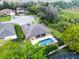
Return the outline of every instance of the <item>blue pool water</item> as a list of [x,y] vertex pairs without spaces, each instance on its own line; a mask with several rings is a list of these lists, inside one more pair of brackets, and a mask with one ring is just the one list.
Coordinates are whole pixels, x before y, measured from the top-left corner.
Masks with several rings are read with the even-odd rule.
[[47,39],[40,41],[40,45],[43,46],[48,45],[50,43],[54,42],[53,39],[54,38],[47,38]]

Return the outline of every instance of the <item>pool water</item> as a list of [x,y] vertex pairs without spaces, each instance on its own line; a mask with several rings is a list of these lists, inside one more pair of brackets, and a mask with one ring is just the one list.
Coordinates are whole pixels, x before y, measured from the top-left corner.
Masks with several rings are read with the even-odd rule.
[[44,46],[49,44],[50,43],[54,42],[53,38],[47,38],[47,39],[40,41],[40,46]]

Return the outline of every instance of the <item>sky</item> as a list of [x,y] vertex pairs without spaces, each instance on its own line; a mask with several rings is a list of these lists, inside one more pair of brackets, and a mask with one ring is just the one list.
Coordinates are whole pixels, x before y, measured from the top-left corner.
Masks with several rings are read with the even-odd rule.
[[62,1],[69,2],[73,0],[51,0],[54,1]]
[[[63,1],[68,2],[72,0],[12,0],[10,1],[15,1],[26,2],[34,1],[35,2],[41,1],[42,2],[52,2],[59,1]],[[11,0],[7,0],[5,1],[9,1]]]
[[53,2],[58,1],[62,1],[69,2],[73,0],[32,0],[35,1],[52,1]]

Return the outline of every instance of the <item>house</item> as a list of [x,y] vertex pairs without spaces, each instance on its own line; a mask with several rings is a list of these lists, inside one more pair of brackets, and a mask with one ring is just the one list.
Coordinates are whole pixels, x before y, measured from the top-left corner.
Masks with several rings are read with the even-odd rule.
[[9,15],[14,14],[15,16],[15,14],[14,10],[10,9],[2,9],[4,10],[0,10],[0,14],[4,15],[8,15],[11,16]]
[[35,20],[34,16],[15,16],[15,18],[8,22],[15,24],[17,24],[21,26],[26,24],[30,24],[35,22]]
[[0,23],[0,39],[9,40],[7,39],[12,39],[13,40],[17,38],[13,24],[9,23]]
[[27,25],[23,25],[21,26],[22,30],[25,35],[26,40],[27,39],[30,39],[32,44],[34,45],[38,43],[39,41],[40,43],[40,45],[44,45],[51,44],[53,41],[53,44],[58,42],[57,41],[53,36],[52,36],[50,32],[46,27],[47,26],[42,25],[44,24],[39,24],[29,25],[25,24]]
[[27,12],[26,8],[20,7],[19,6],[16,10],[17,14],[22,15],[26,15],[27,13]]

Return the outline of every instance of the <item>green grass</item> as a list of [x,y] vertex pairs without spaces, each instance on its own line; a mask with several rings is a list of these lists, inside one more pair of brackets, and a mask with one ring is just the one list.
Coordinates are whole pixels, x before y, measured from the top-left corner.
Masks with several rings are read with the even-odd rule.
[[8,42],[7,40],[0,39],[0,44],[4,44]]
[[56,38],[61,39],[62,38],[62,34],[58,31],[51,28],[50,31],[51,29],[52,36],[53,34]]
[[0,40],[0,43],[3,43],[4,41],[5,40]]
[[39,42],[35,44],[36,47],[40,46],[40,42]]
[[5,16],[0,18],[0,22],[3,22],[11,20],[11,17],[9,16]]

